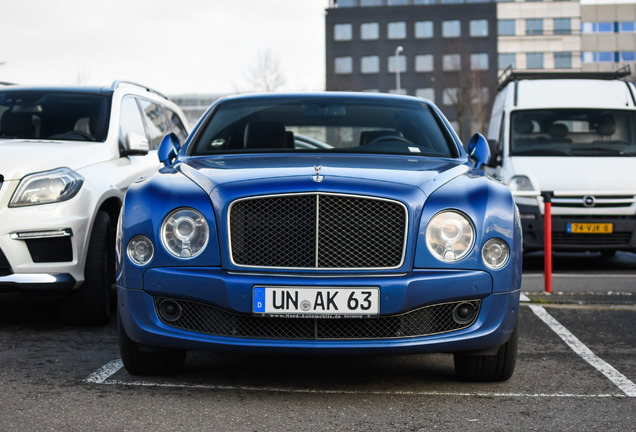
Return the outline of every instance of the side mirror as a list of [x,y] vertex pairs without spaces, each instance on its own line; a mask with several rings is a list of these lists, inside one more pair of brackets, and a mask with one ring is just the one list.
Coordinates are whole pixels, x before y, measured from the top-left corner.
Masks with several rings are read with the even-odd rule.
[[494,139],[489,139],[488,142],[490,148],[491,154],[491,158],[487,166],[494,168],[502,164],[502,153],[499,147],[499,141]]
[[483,165],[487,165],[490,161],[491,153],[489,145],[486,139],[480,133],[476,133],[471,139],[468,145],[468,149],[469,155],[471,159],[475,160],[475,168],[480,169]]
[[140,135],[136,133],[131,132],[126,134],[125,139],[125,150],[121,153],[126,156],[133,155],[145,155],[149,152],[150,148],[148,139],[144,136]]
[[158,153],[159,161],[166,166],[171,166],[174,161],[181,146],[179,140],[177,136],[173,131],[165,136],[162,140],[158,149]]

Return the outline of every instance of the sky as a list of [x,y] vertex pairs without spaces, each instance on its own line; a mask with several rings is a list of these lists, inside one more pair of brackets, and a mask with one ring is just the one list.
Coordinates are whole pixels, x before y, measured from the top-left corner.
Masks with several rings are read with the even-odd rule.
[[[323,90],[325,86],[325,12],[330,0],[0,0],[0,80],[24,84],[63,84],[110,85],[114,80],[121,79],[139,82],[170,95],[185,94],[225,94],[254,90],[252,77],[261,59],[267,58],[277,65],[284,85],[277,89],[296,91]],[[608,0],[581,0],[585,3],[600,3]],[[609,0],[615,2],[632,2],[636,0]]]
[[139,82],[167,94],[213,94],[232,93],[252,90],[253,74],[262,59],[267,58],[276,64],[282,78],[281,90],[323,90],[325,85],[325,12],[329,0],[53,0],[0,0],[0,81],[24,84],[63,84],[110,85],[114,80],[121,79]]

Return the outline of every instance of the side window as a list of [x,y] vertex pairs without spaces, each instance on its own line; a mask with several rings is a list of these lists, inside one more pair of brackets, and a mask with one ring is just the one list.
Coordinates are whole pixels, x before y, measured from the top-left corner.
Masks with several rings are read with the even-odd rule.
[[126,137],[130,134],[133,133],[145,138],[146,134],[142,117],[135,97],[129,96],[123,99],[121,108],[120,119],[120,131],[119,142],[120,150],[124,150],[127,149],[127,141]]
[[153,150],[157,148],[161,142],[162,138],[168,133],[169,129],[166,123],[164,122],[163,107],[145,99],[140,99],[139,101],[145,117],[150,140],[150,149]]
[[181,143],[183,143],[187,137],[188,133],[179,115],[167,108],[165,110],[165,114],[167,117],[167,124],[169,125],[170,131],[174,132],[178,136]]

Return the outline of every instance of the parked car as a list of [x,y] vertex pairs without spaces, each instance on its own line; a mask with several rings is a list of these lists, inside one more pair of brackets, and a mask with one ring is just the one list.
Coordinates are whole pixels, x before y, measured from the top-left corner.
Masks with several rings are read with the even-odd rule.
[[117,232],[119,342],[124,367],[132,374],[177,373],[183,366],[187,350],[203,350],[321,354],[454,353],[457,375],[468,380],[506,380],[514,371],[517,348],[517,322],[521,275],[521,227],[509,188],[485,175],[479,167],[489,159],[489,146],[481,135],[474,136],[469,146],[475,167],[446,119],[434,105],[422,99],[404,96],[354,93],[248,95],[228,97],[214,103],[182,147],[174,135],[166,136],[158,152],[164,166],[157,174],[131,186],[127,194]]
[[552,249],[562,251],[599,251],[610,255],[620,250],[636,251],[636,88],[633,83],[621,80],[629,75],[629,67],[616,72],[523,72],[509,71],[504,77],[492,109],[488,137],[493,145],[493,158],[489,172],[511,187],[521,214],[525,251],[542,250],[544,246],[544,192],[551,196],[552,230]]
[[67,322],[87,324],[104,324],[112,311],[115,279],[114,261],[114,230],[125,193],[130,184],[155,172],[159,165],[156,148],[164,134],[172,132],[184,140],[189,132],[185,117],[179,108],[158,92],[136,84],[118,81],[108,88],[70,87],[31,87],[8,85],[0,88],[0,291],[12,290],[63,297],[62,312]]

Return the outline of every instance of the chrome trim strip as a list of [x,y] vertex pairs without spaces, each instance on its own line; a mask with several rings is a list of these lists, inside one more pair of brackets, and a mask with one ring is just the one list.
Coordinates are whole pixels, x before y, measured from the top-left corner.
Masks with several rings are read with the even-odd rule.
[[33,231],[21,232],[15,232],[10,234],[10,238],[14,240],[27,240],[32,239],[55,238],[69,237],[73,236],[71,228],[64,228],[66,229],[48,230]]
[[[230,261],[233,266],[240,268],[271,269],[290,270],[313,271],[362,271],[385,270],[392,270],[397,269],[403,266],[406,258],[406,251],[408,239],[409,219],[409,214],[407,206],[401,201],[379,197],[353,194],[318,192],[301,192],[299,193],[288,193],[261,195],[238,198],[230,203],[226,215],[226,223],[227,241]],[[395,203],[399,205],[404,209],[405,218],[404,239],[400,263],[396,266],[392,267],[371,267],[353,268],[345,267],[339,268],[303,267],[282,267],[260,266],[253,266],[237,264],[233,258],[230,218],[232,208],[236,203],[247,200],[288,196],[302,196],[304,195],[333,196],[368,199]]]

